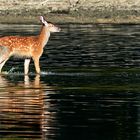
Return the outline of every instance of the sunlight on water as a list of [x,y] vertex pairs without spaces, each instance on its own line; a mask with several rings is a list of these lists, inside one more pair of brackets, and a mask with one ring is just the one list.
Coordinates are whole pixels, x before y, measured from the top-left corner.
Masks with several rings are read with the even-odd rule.
[[[12,58],[7,62],[0,77],[0,139],[3,140],[59,140],[102,140],[140,140],[140,66],[140,48],[139,50],[140,42],[140,30],[139,25],[113,25],[101,24],[95,25],[87,24],[85,25],[71,24],[69,25],[61,25],[62,31],[57,34],[52,34],[50,39],[47,45],[44,49],[44,53],[40,60],[41,68],[41,74],[36,76],[33,62],[31,62],[29,75],[24,76],[23,69],[24,62],[22,59]],[[0,35],[37,35],[41,26],[38,25],[16,25],[0,24]]]

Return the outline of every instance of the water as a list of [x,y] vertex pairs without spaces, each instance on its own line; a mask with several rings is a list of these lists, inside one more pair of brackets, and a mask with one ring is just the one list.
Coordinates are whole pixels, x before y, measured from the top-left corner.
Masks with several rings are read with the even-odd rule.
[[[41,75],[35,75],[34,70],[33,62],[31,63],[29,76],[24,76],[23,71],[23,60],[15,58],[11,58],[6,64],[4,68],[4,74],[0,76],[0,140],[28,140],[32,139],[37,140],[117,140],[140,140],[140,56],[140,38],[140,25],[118,25],[100,24],[94,25],[88,24],[84,25],[74,24],[69,25],[59,25],[63,30],[59,33],[52,34],[48,44],[45,49],[40,61],[41,65]],[[0,35],[34,35],[38,34],[40,27],[39,25],[8,25],[0,25]]]

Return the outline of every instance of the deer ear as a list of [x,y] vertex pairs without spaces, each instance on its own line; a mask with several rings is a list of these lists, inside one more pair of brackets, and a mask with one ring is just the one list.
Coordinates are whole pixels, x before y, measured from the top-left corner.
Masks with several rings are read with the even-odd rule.
[[40,20],[44,25],[48,26],[47,20],[46,22],[43,16],[40,16]]

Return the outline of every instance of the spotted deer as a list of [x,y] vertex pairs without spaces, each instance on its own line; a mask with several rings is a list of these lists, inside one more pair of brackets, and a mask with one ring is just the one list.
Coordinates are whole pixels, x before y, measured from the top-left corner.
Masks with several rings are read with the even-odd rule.
[[18,57],[23,58],[25,59],[24,64],[24,74],[28,74],[30,61],[31,59],[32,58],[34,62],[36,73],[38,74],[40,73],[40,69],[39,60],[43,52],[43,49],[47,43],[49,39],[51,31],[52,32],[59,32],[60,30],[60,28],[51,23],[46,21],[43,16],[40,16],[40,20],[42,24],[42,27],[39,35],[33,36],[9,36],[1,37],[0,40],[0,74],[1,72],[3,67],[6,62],[10,57],[10,56],[14,56]]

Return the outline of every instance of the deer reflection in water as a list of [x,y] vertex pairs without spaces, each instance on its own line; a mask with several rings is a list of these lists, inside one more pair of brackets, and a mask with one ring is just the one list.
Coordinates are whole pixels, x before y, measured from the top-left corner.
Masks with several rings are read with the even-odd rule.
[[[47,123],[50,116],[52,119],[52,114],[46,110],[49,108],[49,103],[45,102],[44,99],[47,99],[47,92],[54,92],[52,91],[52,87],[41,84],[40,83],[40,77],[41,76],[37,75],[34,80],[35,81],[31,82],[28,76],[24,76],[24,82],[19,82],[14,84],[7,78],[3,76],[0,76],[0,91],[1,89],[0,96],[0,125],[1,123],[0,129],[0,133],[1,137],[7,137],[11,136],[16,138],[17,137],[32,138],[36,138],[45,139],[45,136],[47,132]],[[48,88],[48,91],[43,90]],[[4,86],[5,88],[2,87]]]

